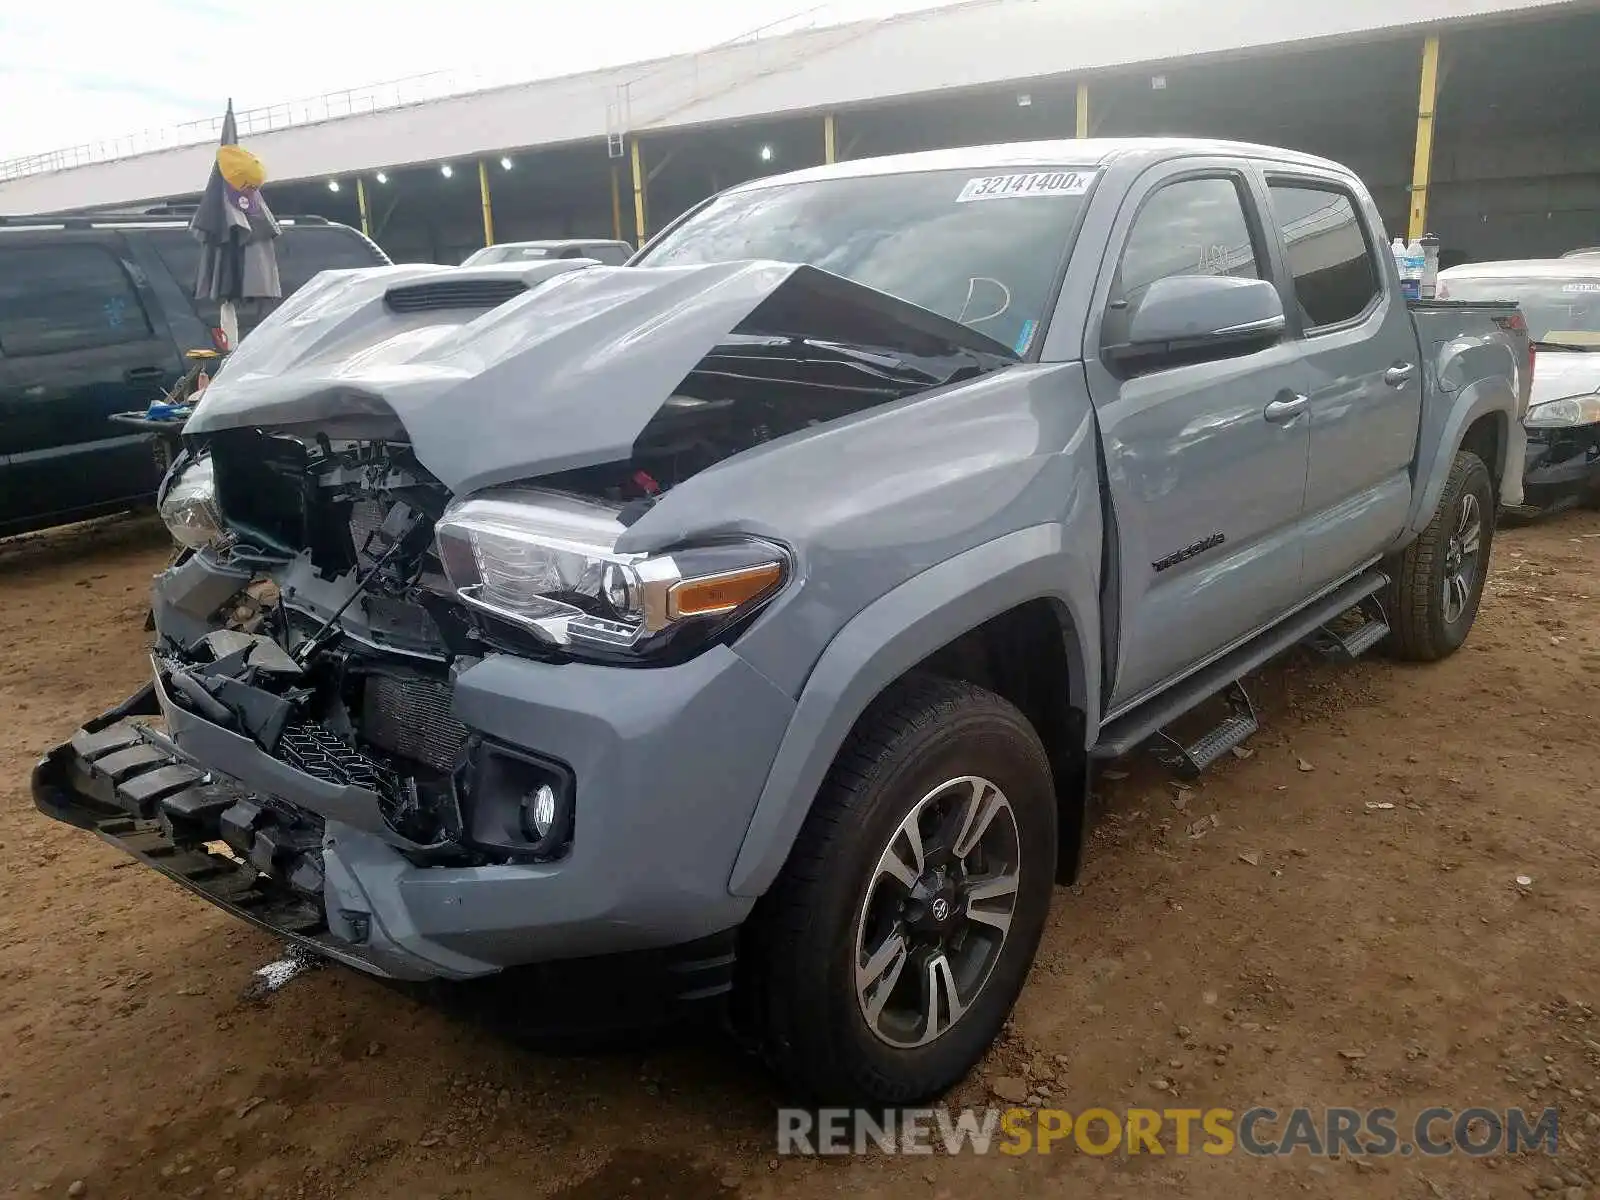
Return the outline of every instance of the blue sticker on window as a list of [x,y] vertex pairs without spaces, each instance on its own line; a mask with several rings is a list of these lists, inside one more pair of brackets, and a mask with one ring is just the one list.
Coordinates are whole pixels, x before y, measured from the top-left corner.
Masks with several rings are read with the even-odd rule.
[[1038,325],[1036,320],[1029,319],[1024,322],[1018,337],[1012,348],[1018,356],[1025,356],[1030,347]]

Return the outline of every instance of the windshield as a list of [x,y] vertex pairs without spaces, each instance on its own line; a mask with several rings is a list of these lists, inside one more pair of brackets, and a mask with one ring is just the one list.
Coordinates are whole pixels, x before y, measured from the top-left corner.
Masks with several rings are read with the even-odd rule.
[[1600,275],[1563,277],[1458,277],[1452,274],[1439,280],[1438,298],[1456,301],[1517,301],[1534,340],[1541,343],[1586,348],[1600,348]]
[[833,179],[763,187],[719,196],[663,237],[637,265],[684,266],[748,259],[764,259],[809,264],[895,296],[971,327],[1025,355],[1047,317],[1060,268],[1070,248],[1095,173],[1068,168],[984,176],[970,170]]
[[550,256],[550,248],[538,246],[503,245],[488,248],[474,253],[464,265],[477,265],[543,259]]

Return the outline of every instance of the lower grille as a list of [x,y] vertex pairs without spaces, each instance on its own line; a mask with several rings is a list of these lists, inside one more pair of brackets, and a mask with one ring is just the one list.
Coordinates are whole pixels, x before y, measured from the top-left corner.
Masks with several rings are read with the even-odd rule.
[[393,771],[346,743],[326,727],[310,722],[301,722],[285,727],[278,744],[277,755],[291,767],[329,783],[341,786],[349,785],[364,788],[387,800],[393,798],[399,791],[398,781]]
[[468,736],[467,730],[452,714],[452,687],[448,681],[421,674],[382,674],[370,674],[363,685],[361,734],[369,743],[395,756],[426,765],[444,774],[452,771]]

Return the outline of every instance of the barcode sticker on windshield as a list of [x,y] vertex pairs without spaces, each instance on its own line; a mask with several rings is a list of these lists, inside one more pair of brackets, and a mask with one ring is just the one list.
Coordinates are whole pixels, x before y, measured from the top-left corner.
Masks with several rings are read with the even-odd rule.
[[1563,286],[1562,291],[1566,293],[1600,293],[1600,281],[1584,281],[1569,283]]
[[959,203],[983,200],[1048,196],[1079,196],[1085,194],[1095,179],[1095,172],[1053,171],[974,178],[967,182],[955,200]]

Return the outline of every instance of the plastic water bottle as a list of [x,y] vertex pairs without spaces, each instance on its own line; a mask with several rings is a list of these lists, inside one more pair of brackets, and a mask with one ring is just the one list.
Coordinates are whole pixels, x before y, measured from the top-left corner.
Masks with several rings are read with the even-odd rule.
[[1414,242],[1408,245],[1402,238],[1396,236],[1392,249],[1400,276],[1403,296],[1408,301],[1420,300],[1421,296],[1421,284],[1423,257],[1420,244]]

